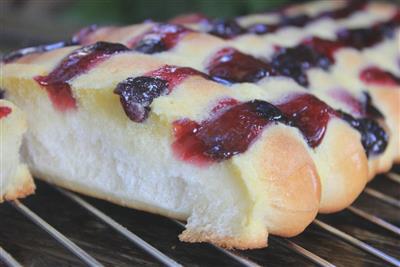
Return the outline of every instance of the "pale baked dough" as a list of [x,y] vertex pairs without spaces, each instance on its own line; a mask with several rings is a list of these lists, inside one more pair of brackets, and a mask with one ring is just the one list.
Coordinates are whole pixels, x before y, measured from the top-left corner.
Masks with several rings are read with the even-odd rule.
[[0,108],[7,108],[8,114],[0,118],[0,180],[0,203],[6,200],[13,200],[24,197],[34,192],[35,188],[32,177],[31,176],[26,165],[21,163],[20,160],[19,149],[21,145],[23,133],[26,131],[27,127],[25,117],[21,110],[7,100],[0,99]]

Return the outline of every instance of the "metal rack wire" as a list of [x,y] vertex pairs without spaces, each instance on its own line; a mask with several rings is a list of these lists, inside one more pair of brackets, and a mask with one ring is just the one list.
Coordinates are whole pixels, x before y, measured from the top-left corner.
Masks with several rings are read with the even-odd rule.
[[[128,240],[135,246],[140,248],[157,262],[165,266],[182,266],[179,260],[171,257],[156,248],[154,245],[147,242],[136,234],[96,207],[77,194],[55,187],[56,191],[68,198],[114,230]],[[89,266],[104,266],[100,260],[91,255],[66,236],[61,233],[63,229],[57,229],[43,219],[27,206],[18,201],[13,201],[11,206],[37,225],[78,258],[85,264]],[[366,252],[380,260],[383,266],[391,265],[400,267],[400,260],[373,246],[368,244],[320,219],[315,219],[313,223],[316,227],[329,234],[348,243],[357,248]],[[273,237],[269,238],[274,241],[292,253],[299,255],[311,263],[320,266],[336,266],[322,257],[312,252],[291,239]],[[354,206],[350,206],[347,211],[372,224],[389,232],[397,238],[400,236],[400,228],[397,226],[373,214]],[[235,262],[240,266],[261,266],[265,264],[254,261],[243,255],[243,252],[226,250],[212,245],[213,249],[218,251]],[[396,211],[400,214],[400,201],[396,197],[390,196],[376,189],[368,187],[363,192],[376,200],[374,201],[385,203],[394,207]],[[0,247],[0,263],[13,267],[22,266],[9,252]],[[385,175],[386,179],[400,185],[400,175],[393,172]],[[184,227],[183,223],[179,221],[171,220],[180,227]]]

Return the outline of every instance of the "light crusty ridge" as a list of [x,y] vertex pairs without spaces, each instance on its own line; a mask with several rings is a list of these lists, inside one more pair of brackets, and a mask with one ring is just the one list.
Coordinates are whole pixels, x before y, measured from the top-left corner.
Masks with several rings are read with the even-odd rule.
[[[236,84],[229,88],[200,77],[190,77],[175,88],[172,93],[155,99],[151,105],[149,119],[140,125],[127,119],[118,101],[118,97],[112,93],[117,84],[126,78],[144,75],[167,64],[186,66],[205,71],[205,61],[220,48],[232,46],[242,51],[256,55],[272,47],[271,43],[256,37],[240,37],[227,41],[203,33],[189,33],[182,38],[174,48],[164,53],[148,55],[132,52],[118,54],[99,64],[88,72],[70,81],[73,95],[77,102],[77,109],[63,113],[55,110],[46,93],[32,78],[38,75],[46,75],[68,54],[78,47],[69,47],[42,54],[31,55],[4,66],[5,87],[9,96],[27,111],[32,128],[27,138],[25,154],[34,173],[40,177],[68,188],[125,205],[188,220],[187,230],[180,237],[188,242],[208,241],[228,247],[251,248],[265,246],[267,233],[289,236],[299,233],[314,217],[319,205],[319,173],[322,184],[322,211],[332,211],[340,209],[351,203],[364,186],[368,175],[368,162],[357,132],[339,119],[332,119],[322,142],[315,150],[310,149],[297,129],[280,124],[268,126],[257,141],[245,152],[223,162],[202,168],[177,160],[171,151],[172,135],[171,123],[184,117],[197,121],[207,119],[213,104],[224,98],[234,98],[241,101],[260,99],[275,103],[288,93],[305,91],[289,78],[264,79],[258,84]],[[149,29],[151,23],[129,27],[98,30],[88,37],[91,41],[104,40],[128,44],[133,39]],[[336,102],[327,97],[326,102],[336,107]],[[343,152],[353,161],[343,160]],[[333,170],[339,177],[327,176]]]

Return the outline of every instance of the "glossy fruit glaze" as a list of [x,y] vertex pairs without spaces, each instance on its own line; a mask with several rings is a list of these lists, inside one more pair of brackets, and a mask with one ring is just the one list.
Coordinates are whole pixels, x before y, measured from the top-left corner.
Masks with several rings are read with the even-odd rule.
[[76,108],[76,102],[73,96],[69,81],[82,74],[87,72],[96,65],[114,54],[124,52],[129,50],[128,48],[121,44],[102,42],[98,42],[92,45],[84,46],[74,51],[65,57],[56,67],[52,72],[45,76],[38,76],[34,78],[38,83],[41,86],[45,88],[55,108],[60,111],[64,111]]
[[[213,114],[211,118],[199,123],[188,119],[179,120],[174,122],[173,127],[175,139],[173,146],[173,150],[179,159],[200,165],[203,165],[214,161],[216,162],[228,159],[237,154],[242,153],[247,150],[250,145],[259,135],[268,124],[286,120],[282,113],[273,105],[265,101],[257,100],[236,104],[236,101],[228,100],[222,100],[225,102],[224,107]],[[232,103],[232,105],[226,105],[226,103]],[[217,106],[221,106],[220,102]]]
[[7,117],[10,113],[11,115],[12,109],[10,107],[2,106],[0,106],[0,119]]
[[273,76],[274,72],[272,68],[269,64],[258,59],[250,55],[241,52],[233,48],[224,48],[216,53],[212,58],[209,63],[207,67],[210,76],[215,80],[219,82],[226,83],[256,82],[261,79],[267,76]]
[[383,86],[388,87],[395,88],[399,89],[400,83],[400,77],[396,76],[390,72],[380,69],[379,67],[373,66],[374,67],[369,67],[361,71],[360,75],[360,79],[365,83],[369,85]]
[[315,148],[321,143],[327,130],[329,122],[332,118],[342,119],[355,129],[360,132],[362,144],[368,156],[381,153],[385,150],[388,140],[387,134],[375,119],[366,117],[356,118],[344,112],[333,109],[324,102],[310,94],[300,94],[287,97],[285,101],[276,105],[260,100],[255,100],[243,103],[231,98],[221,100],[212,110],[209,118],[201,122],[197,122],[189,119],[181,119],[173,123],[174,141],[172,146],[175,153],[179,159],[199,165],[203,165],[228,159],[235,155],[245,152],[258,137],[262,133],[263,129],[271,123],[281,123],[298,129],[310,147]]
[[174,47],[182,37],[192,31],[180,25],[172,24],[156,24],[147,32],[138,37],[134,38],[132,41],[128,42],[128,46],[139,52],[147,54],[152,54],[166,51]]

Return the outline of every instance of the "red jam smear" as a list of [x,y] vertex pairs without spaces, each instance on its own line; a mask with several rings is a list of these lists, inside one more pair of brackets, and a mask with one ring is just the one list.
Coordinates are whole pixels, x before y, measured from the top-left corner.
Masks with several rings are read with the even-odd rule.
[[212,108],[211,113],[214,114],[222,111],[226,109],[239,104],[240,102],[235,99],[231,98],[225,98],[221,100],[220,100],[216,106]]
[[290,100],[276,106],[291,120],[291,125],[299,129],[311,147],[315,148],[320,144],[326,131],[329,120],[337,115],[336,111],[315,96],[308,94],[302,94],[291,98]]
[[102,42],[98,42],[94,44],[82,47],[74,51],[63,59],[55,69],[46,76],[37,76],[34,78],[41,86],[45,88],[55,108],[60,111],[64,111],[76,109],[76,102],[73,96],[71,88],[68,82],[74,78],[88,71],[99,63],[105,60],[114,54],[126,51],[128,51],[128,48],[121,44]]
[[187,119],[180,120],[173,123],[173,127],[175,140],[172,146],[175,153],[179,159],[199,165],[203,165],[228,159],[235,155],[242,153],[250,146],[268,124],[284,120],[282,113],[274,106],[264,101],[255,100],[249,102],[241,103],[232,106],[214,114],[213,117],[200,123]]
[[169,50],[175,46],[181,38],[193,31],[180,25],[170,24],[158,24],[154,26],[147,32],[127,43],[129,48],[130,47],[137,51],[144,53],[149,54],[157,53]]
[[339,49],[344,47],[344,45],[338,41],[334,41],[325,39],[318,37],[312,37],[304,40],[302,43],[307,46],[313,49],[318,53],[325,56],[330,59],[333,64],[335,61],[334,55],[336,51],[340,50]]
[[12,109],[10,107],[2,106],[0,108],[0,119],[7,117],[10,113],[11,115]]
[[[173,124],[173,130],[175,138],[172,147],[175,154],[179,159],[202,166],[228,159],[235,155],[245,152],[267,125],[279,122],[289,126],[298,128],[310,147],[315,148],[322,142],[331,118],[339,118],[345,121],[361,134],[361,142],[368,156],[382,153],[387,147],[388,136],[385,131],[373,117],[367,117],[356,118],[351,115],[339,110],[335,110],[315,96],[308,94],[293,95],[281,104],[274,105],[261,100],[257,100],[241,103],[233,99],[225,99],[216,105],[212,111],[210,118],[199,123],[188,119],[177,120]],[[366,103],[367,107],[372,103]],[[367,98],[367,102],[371,100]]]
[[250,55],[241,52],[233,48],[224,48],[215,54],[208,65],[207,69],[211,77],[215,80],[224,83],[256,82],[264,77],[274,75],[274,72],[271,66],[264,62]]
[[388,71],[383,70],[378,67],[372,66],[374,67],[369,67],[361,71],[360,76],[360,78],[364,83],[372,85],[384,86],[391,87],[399,87],[400,85],[400,77],[395,76],[395,75]]
[[204,78],[208,79],[207,75],[199,71],[189,67],[179,67],[171,65],[166,65],[154,71],[148,73],[144,76],[148,76],[158,78],[167,81],[169,91],[171,91],[174,87],[178,85],[185,79],[191,76],[200,76]]

